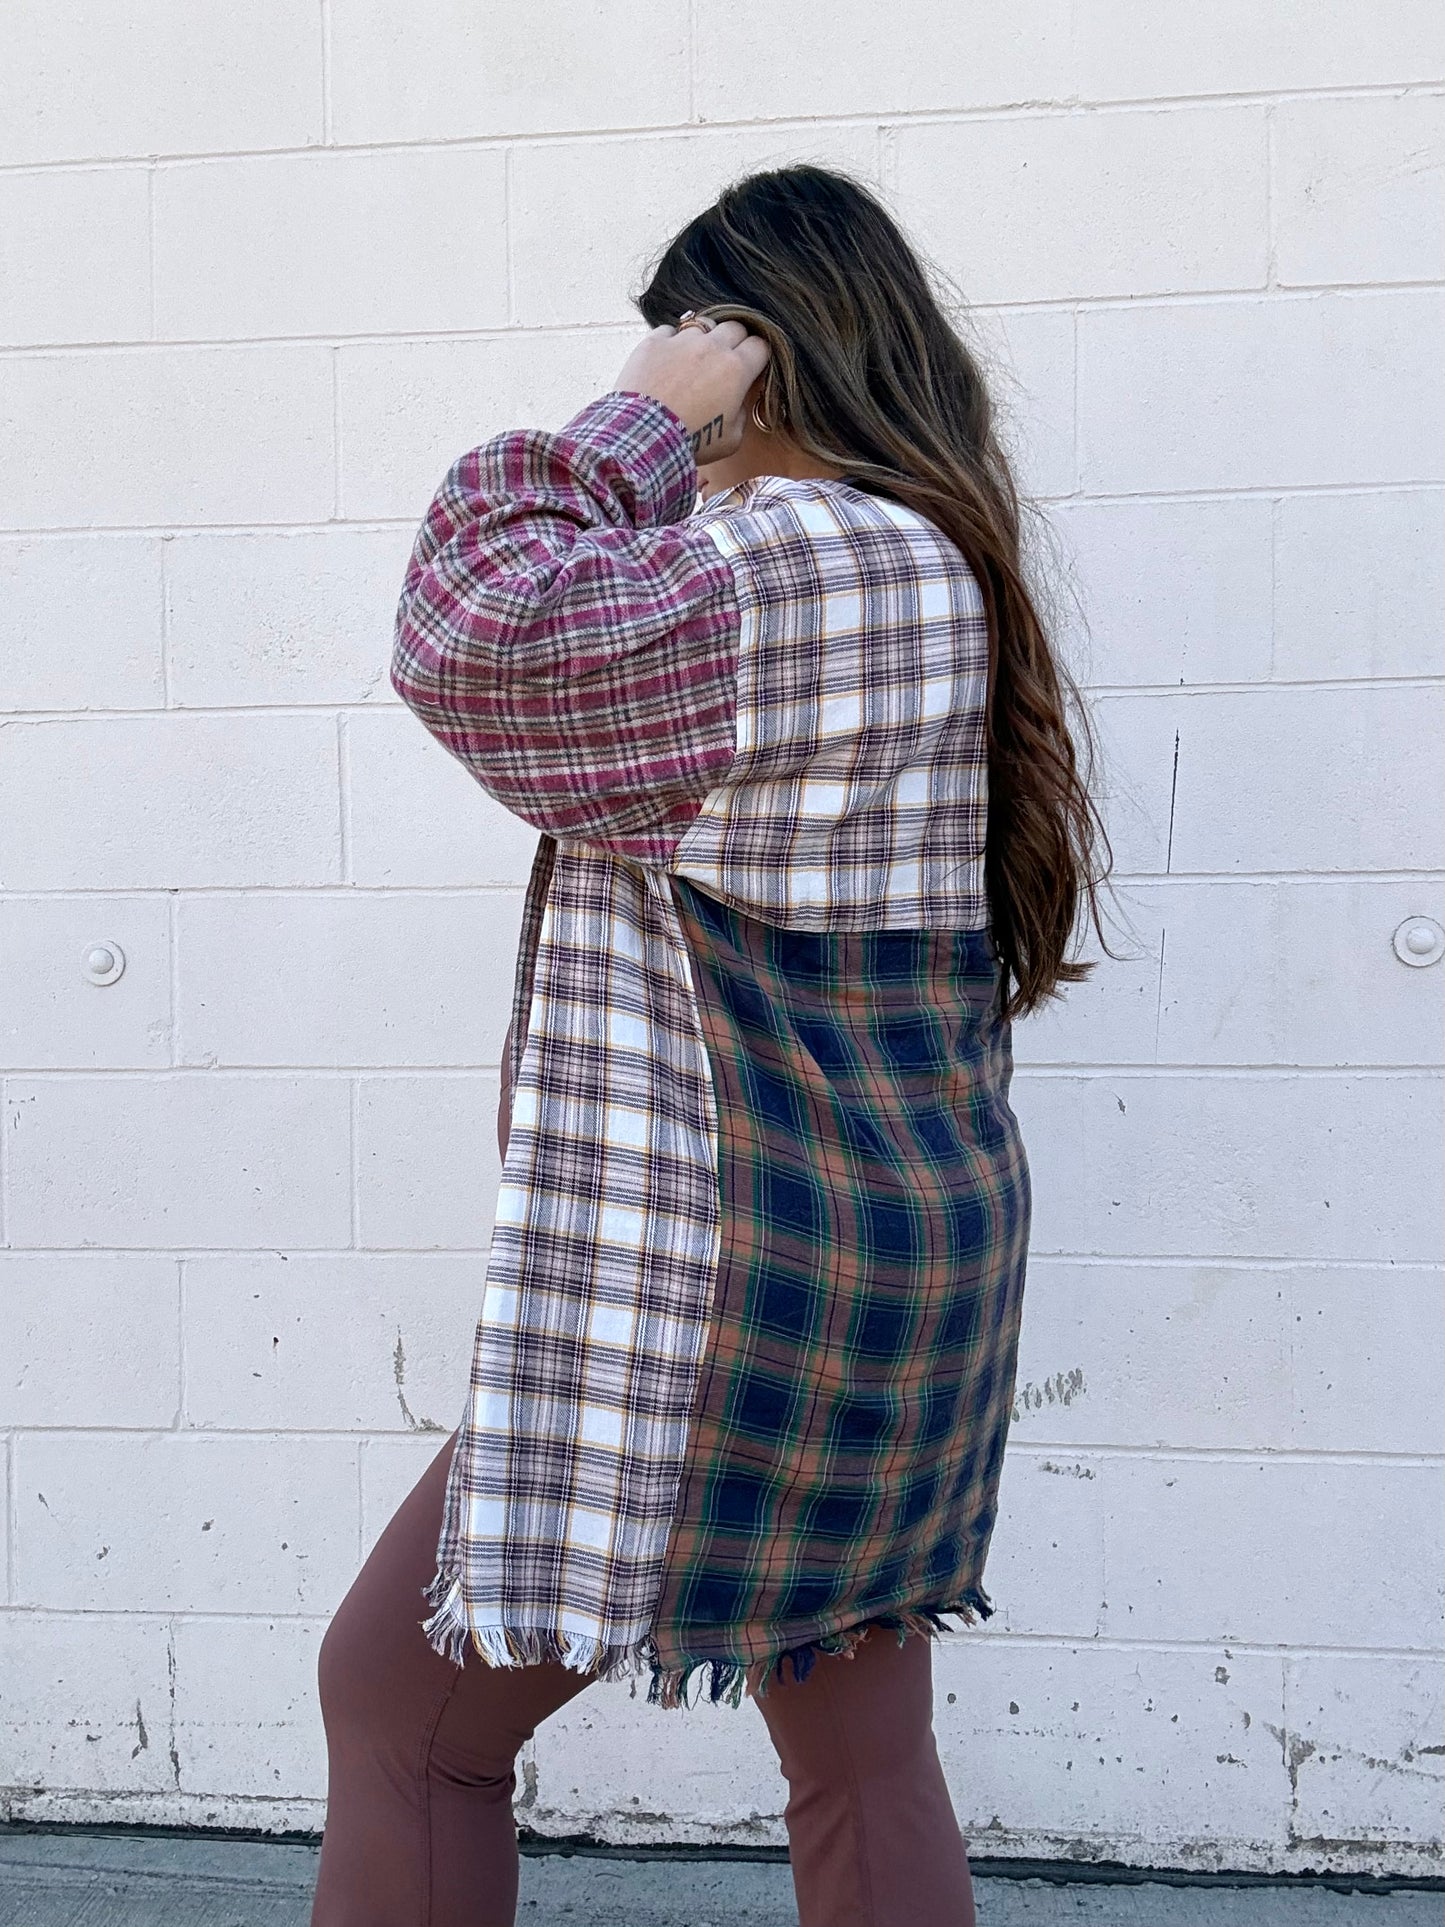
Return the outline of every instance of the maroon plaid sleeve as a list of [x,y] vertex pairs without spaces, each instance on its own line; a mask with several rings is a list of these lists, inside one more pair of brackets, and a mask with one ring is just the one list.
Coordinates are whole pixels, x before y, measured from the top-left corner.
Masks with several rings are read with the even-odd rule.
[[558,431],[506,431],[460,457],[445,476],[417,536],[398,608],[391,685],[431,732],[502,806],[550,835],[595,843],[632,860],[664,863],[735,754],[739,615],[732,571],[691,515],[697,488],[696,466],[684,423],[656,398],[618,391],[592,401]]

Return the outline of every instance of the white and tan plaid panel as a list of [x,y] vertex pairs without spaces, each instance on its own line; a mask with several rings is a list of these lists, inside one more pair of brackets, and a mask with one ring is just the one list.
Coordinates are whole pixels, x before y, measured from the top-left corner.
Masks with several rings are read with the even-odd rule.
[[807,930],[943,927],[974,928],[988,923],[983,867],[988,802],[983,703],[987,676],[987,628],[981,590],[957,549],[926,518],[846,484],[760,476],[705,505],[692,518],[734,568],[742,622],[736,758],[682,837],[669,866],[723,899],[772,922]]
[[534,871],[532,895],[545,893],[531,974],[530,1024],[516,1070],[511,1127],[475,1351],[468,1419],[454,1463],[440,1570],[465,1576],[466,1607],[454,1588],[450,1609],[481,1635],[502,1628],[568,1635],[579,1661],[632,1646],[645,1635],[655,1605],[706,1332],[719,1246],[717,1120],[687,954],[664,875],[564,841]]

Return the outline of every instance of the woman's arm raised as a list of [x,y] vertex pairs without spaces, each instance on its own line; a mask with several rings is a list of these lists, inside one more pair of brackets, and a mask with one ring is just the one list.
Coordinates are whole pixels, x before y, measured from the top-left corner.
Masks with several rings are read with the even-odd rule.
[[612,391],[591,402],[558,431],[518,430],[503,433],[459,458],[446,475],[418,533],[397,612],[391,681],[428,729],[504,807],[548,834],[604,843],[618,855],[662,861],[733,756],[738,615],[731,573],[701,529],[687,527],[698,480],[686,423],[666,402],[639,392]]

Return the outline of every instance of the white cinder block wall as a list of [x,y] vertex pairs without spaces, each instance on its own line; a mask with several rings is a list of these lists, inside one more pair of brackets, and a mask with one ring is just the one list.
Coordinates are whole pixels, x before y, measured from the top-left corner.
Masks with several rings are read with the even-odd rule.
[[[4,1099],[0,1402],[7,1489],[1,1779],[12,1817],[314,1828],[325,1785],[312,1676],[319,1634],[376,1532],[459,1415],[495,1195],[497,1066],[532,832],[497,811],[389,696],[385,673],[397,587],[414,528],[450,459],[502,426],[557,423],[610,383],[639,327],[624,298],[651,249],[740,169],[817,156],[875,180],[974,305],[1028,490],[1045,503],[1089,621],[1069,638],[1096,697],[1132,955],[1018,1034],[1017,1104],[1033,1151],[1037,1216],[1019,1405],[990,1580],[998,1617],[939,1648],[937,1722],[957,1805],[976,1851],[1202,1867],[1420,1869],[1440,1832],[1439,968],[1406,968],[1391,947],[1401,921],[1442,912],[1440,791],[1442,12],[1434,0],[1212,0],[1143,17],[1124,0],[671,3],[253,0],[244,7],[10,0],[0,81],[0,692]],[[601,1687],[543,1730],[526,1765],[525,1823],[620,1841],[781,1841],[783,1786],[755,1711],[657,1712],[623,1687]],[[100,943],[124,950],[124,976],[97,988],[83,964]]]

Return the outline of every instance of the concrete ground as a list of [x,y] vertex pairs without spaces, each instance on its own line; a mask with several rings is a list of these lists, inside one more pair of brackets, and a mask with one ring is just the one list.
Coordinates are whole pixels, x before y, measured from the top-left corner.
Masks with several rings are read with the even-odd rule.
[[[0,1830],[0,1927],[305,1927],[317,1853],[312,1845],[70,1831],[42,1833]],[[977,1880],[979,1927],[1268,1927],[1439,1927],[1443,1906],[1440,1892],[1409,1890],[1340,1893],[1312,1884],[1186,1885],[1029,1879],[1011,1875]],[[518,1927],[793,1927],[797,1927],[788,1867],[784,1863],[664,1858],[640,1860],[605,1855],[549,1853],[524,1856]]]

